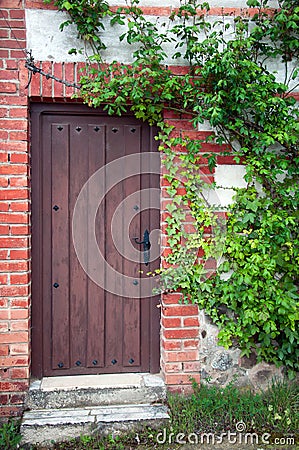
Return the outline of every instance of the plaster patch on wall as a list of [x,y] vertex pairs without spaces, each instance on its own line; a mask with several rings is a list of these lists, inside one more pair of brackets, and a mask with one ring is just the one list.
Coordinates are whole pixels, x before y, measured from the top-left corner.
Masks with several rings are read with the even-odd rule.
[[59,11],[27,9],[25,12],[26,16],[27,48],[32,50],[32,54],[35,60],[45,61],[52,60],[58,62],[68,62],[85,61],[85,55],[69,55],[68,52],[71,48],[78,48],[83,47],[83,42],[78,39],[76,27],[71,25],[66,28],[62,33],[59,28],[60,24],[66,20],[67,20],[67,15]]
[[217,186],[216,189],[206,190],[205,189],[203,193],[205,198],[209,204],[222,207],[226,207],[230,205],[233,201],[233,197],[235,194],[235,190],[232,188],[241,188],[246,187],[247,184],[244,178],[246,171],[245,166],[241,165],[235,165],[219,165],[215,167],[215,181]]

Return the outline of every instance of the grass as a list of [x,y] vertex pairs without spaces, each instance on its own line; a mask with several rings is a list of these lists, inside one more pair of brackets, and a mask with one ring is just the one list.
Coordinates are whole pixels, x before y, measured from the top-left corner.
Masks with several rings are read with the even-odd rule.
[[[190,433],[196,433],[198,437],[203,434],[212,433],[217,434],[240,431],[238,427],[242,426],[244,433],[255,433],[259,435],[268,432],[271,436],[270,440],[277,436],[297,436],[298,445],[299,415],[299,385],[294,382],[282,381],[274,381],[266,392],[254,393],[248,389],[240,389],[232,385],[223,388],[205,385],[199,386],[194,382],[194,393],[186,398],[180,395],[169,395],[168,400],[172,422],[162,430],[156,430],[146,427],[142,428],[138,433],[134,432],[121,435],[110,435],[106,437],[94,436],[82,436],[78,439],[54,445],[55,450],[106,450],[151,449],[155,448],[172,450],[181,447],[174,444],[175,440],[171,441],[171,446],[168,445],[170,433],[176,436],[182,432],[186,437]],[[0,450],[9,450],[23,447],[18,446],[20,439],[17,425],[14,421],[0,427]],[[166,435],[166,445],[161,443]]]

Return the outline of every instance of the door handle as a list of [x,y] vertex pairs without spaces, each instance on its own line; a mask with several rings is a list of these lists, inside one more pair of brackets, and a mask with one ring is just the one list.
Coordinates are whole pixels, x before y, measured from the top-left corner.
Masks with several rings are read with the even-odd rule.
[[139,238],[135,237],[133,239],[137,245],[143,245],[144,262],[146,266],[147,265],[149,264],[150,250],[151,244],[149,238],[149,231],[146,229],[144,232],[143,237],[143,241],[138,241],[138,239]]

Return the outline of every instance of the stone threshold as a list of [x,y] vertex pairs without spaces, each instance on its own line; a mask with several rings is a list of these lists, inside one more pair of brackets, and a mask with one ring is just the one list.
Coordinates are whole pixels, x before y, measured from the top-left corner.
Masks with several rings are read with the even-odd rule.
[[30,385],[30,390],[37,390],[47,392],[47,391],[62,390],[87,389],[108,389],[119,388],[124,389],[128,388],[157,387],[164,387],[164,382],[160,374],[138,373],[124,373],[122,374],[112,374],[90,375],[63,376],[55,377],[45,377],[40,380],[33,381]]

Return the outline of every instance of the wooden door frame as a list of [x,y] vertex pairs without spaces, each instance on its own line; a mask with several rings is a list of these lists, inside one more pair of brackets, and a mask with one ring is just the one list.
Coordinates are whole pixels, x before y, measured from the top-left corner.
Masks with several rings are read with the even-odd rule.
[[[35,377],[40,378],[43,376],[43,351],[44,345],[42,337],[43,317],[42,301],[43,291],[43,281],[42,250],[42,211],[40,207],[42,204],[42,193],[41,189],[42,183],[42,159],[40,156],[40,149],[42,137],[41,132],[41,118],[42,114],[79,115],[101,116],[104,117],[108,114],[101,109],[92,109],[87,106],[77,103],[34,103],[32,102],[30,107],[31,141],[31,185],[32,191],[31,195],[32,207],[32,296],[31,315],[31,372]],[[149,351],[150,373],[156,373],[160,372],[160,310],[154,301],[150,303],[150,342]],[[154,138],[157,130],[151,127],[151,133],[150,137],[151,141],[151,149],[157,149],[158,145]],[[122,115],[129,117],[135,117],[129,112]],[[33,335],[40,339],[32,338]]]

